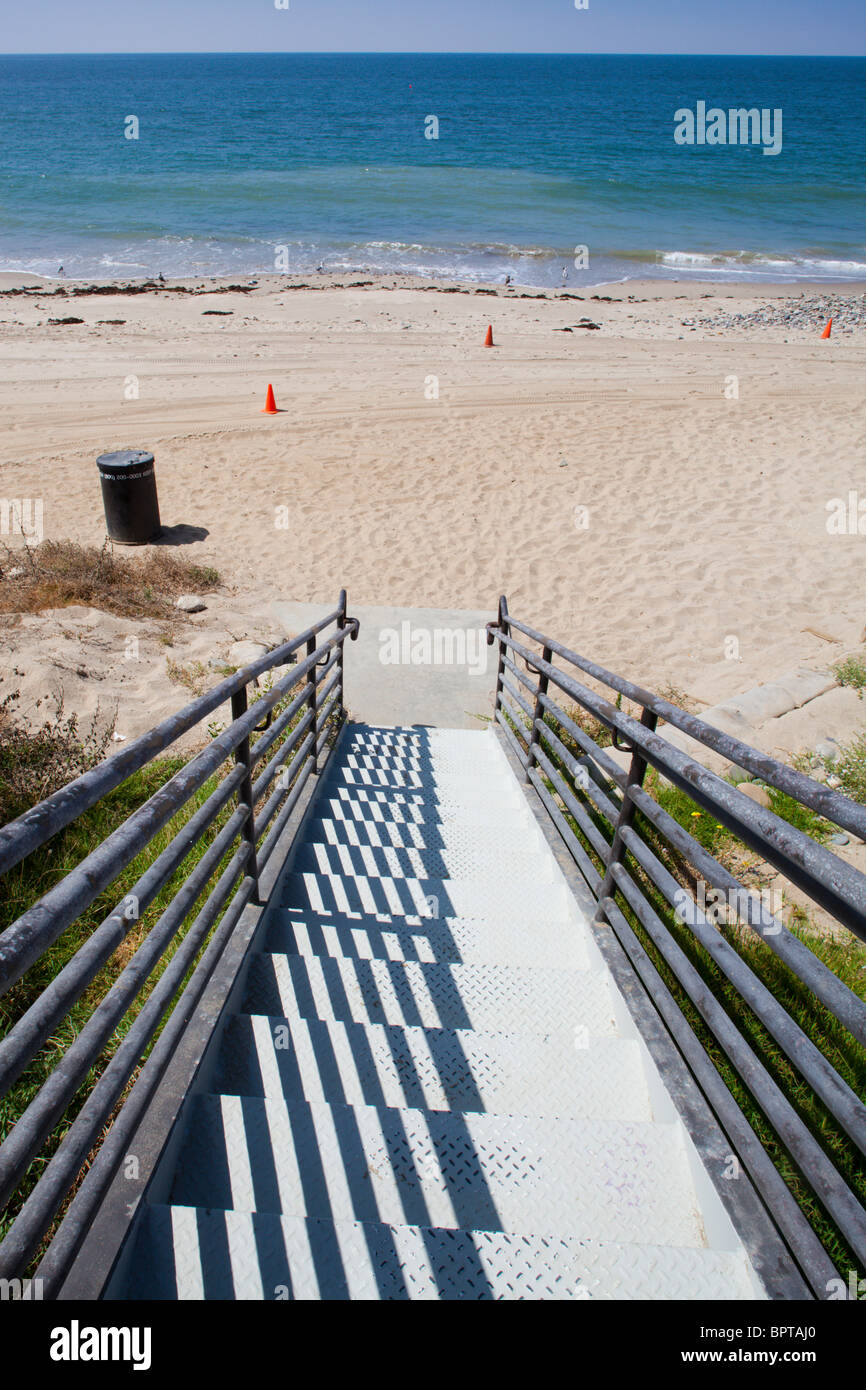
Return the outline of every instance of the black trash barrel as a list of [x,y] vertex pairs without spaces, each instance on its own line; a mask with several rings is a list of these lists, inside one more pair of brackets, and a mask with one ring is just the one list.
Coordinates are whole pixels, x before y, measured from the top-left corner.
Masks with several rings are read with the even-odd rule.
[[127,449],[102,454],[96,461],[100,476],[106,524],[109,538],[118,543],[132,545],[146,544],[155,538],[161,530],[154,467],[154,456],[144,450]]

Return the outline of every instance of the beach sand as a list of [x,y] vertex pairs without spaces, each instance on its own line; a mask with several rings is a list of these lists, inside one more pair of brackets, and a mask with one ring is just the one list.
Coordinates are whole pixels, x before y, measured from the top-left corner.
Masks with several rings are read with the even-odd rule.
[[[634,282],[568,293],[497,289],[359,274],[322,279],[303,289],[292,278],[264,277],[246,294],[214,281],[175,282],[207,293],[148,292],[57,295],[54,281],[38,294],[0,295],[0,496],[43,500],[44,536],[100,545],[106,534],[95,458],[101,451],[129,445],[154,451],[162,522],[187,559],[216,566],[250,612],[274,600],[329,601],[345,586],[351,603],[490,610],[504,591],[512,612],[601,663],[652,688],[670,682],[706,705],[804,664],[824,665],[858,646],[866,621],[866,536],[828,533],[828,504],[866,486],[863,469],[866,329],[838,316],[829,342],[814,322],[725,326],[725,317],[805,300],[816,294],[862,295],[863,287]],[[280,415],[261,415],[267,383],[273,383]],[[40,282],[5,275],[1,290]],[[491,323],[496,347],[481,346]],[[70,315],[83,324],[48,324]]]

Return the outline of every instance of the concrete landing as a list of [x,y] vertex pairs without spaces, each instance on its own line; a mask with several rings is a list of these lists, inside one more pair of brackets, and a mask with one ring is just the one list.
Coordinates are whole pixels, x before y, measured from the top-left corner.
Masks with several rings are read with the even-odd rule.
[[[345,704],[352,718],[386,726],[423,726],[482,729],[492,713],[497,664],[497,649],[486,645],[485,624],[495,618],[495,611],[451,610],[350,605],[349,614],[359,619],[360,631],[346,664]],[[332,605],[277,602],[271,605],[273,614],[289,636],[295,635],[332,611]]]

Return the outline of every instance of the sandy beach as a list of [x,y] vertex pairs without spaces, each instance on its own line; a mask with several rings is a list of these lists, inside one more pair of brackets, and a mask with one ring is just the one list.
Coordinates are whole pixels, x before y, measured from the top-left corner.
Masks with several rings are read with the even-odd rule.
[[[345,585],[353,602],[490,610],[505,591],[513,613],[553,633],[584,654],[652,687],[671,682],[706,705],[802,664],[823,664],[858,646],[865,622],[866,539],[828,531],[829,506],[857,490],[862,471],[866,345],[863,287],[635,281],[572,293],[356,275],[317,278],[261,277],[233,289],[221,281],[185,280],[137,294],[115,286],[0,276],[2,497],[42,499],[44,537],[100,545],[106,535],[95,456],[128,445],[153,450],[165,536],[191,560],[216,566],[247,612],[266,612],[270,600],[328,601]],[[836,311],[831,339],[819,336],[827,295]],[[271,382],[281,414],[259,413]],[[482,346],[490,323],[496,347]]]

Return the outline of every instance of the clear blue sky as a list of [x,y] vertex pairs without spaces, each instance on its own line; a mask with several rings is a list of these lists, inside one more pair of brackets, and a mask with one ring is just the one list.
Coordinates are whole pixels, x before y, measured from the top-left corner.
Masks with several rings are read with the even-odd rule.
[[576,11],[573,0],[290,0],[289,10],[277,10],[272,0],[32,0],[8,2],[0,31],[0,51],[8,53],[314,51],[624,52],[673,53],[863,55],[866,51],[866,0],[589,0],[588,10]]

